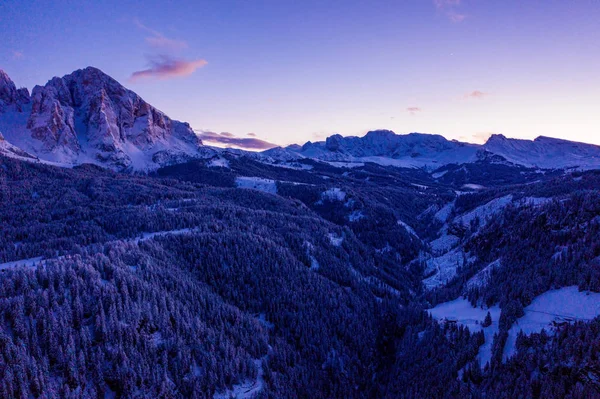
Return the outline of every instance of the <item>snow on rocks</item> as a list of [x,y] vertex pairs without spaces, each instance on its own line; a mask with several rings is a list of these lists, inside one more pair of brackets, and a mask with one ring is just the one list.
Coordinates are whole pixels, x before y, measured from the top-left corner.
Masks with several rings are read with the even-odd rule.
[[27,152],[47,161],[70,166],[83,163],[95,163],[118,170],[152,170],[164,165],[185,161],[197,156],[202,143],[199,137],[188,124],[171,119],[130,90],[96,68],[88,67],[65,76],[52,78],[45,86],[35,86],[31,94],[23,92],[12,95],[11,105],[0,114],[0,126],[10,142]]
[[569,323],[582,320],[587,322],[600,315],[600,293],[585,292],[579,291],[577,286],[570,286],[548,291],[536,297],[524,310],[525,315],[517,320],[509,330],[507,339],[503,353],[503,360],[507,360],[517,352],[516,343],[518,335],[520,331],[527,335],[540,332],[544,329],[551,333],[554,327],[563,323]]

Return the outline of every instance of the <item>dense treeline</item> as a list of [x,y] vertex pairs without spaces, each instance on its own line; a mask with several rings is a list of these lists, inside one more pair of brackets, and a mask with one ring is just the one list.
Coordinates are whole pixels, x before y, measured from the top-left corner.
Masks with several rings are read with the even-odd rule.
[[[564,327],[555,335],[543,333],[518,338],[518,354],[503,364],[502,350],[508,329],[534,297],[552,288],[571,285],[600,292],[600,174],[592,172],[561,175],[480,163],[478,167],[450,167],[438,182],[425,171],[367,165],[352,170],[304,160],[298,169],[280,168],[243,157],[231,157],[228,167],[208,167],[201,160],[165,168],[150,176],[116,174],[90,165],[66,169],[0,158],[0,263],[36,257],[24,267],[0,266],[0,398],[211,397],[217,393],[233,392],[241,384],[256,386],[259,398],[315,398],[598,397],[598,320]],[[441,288],[424,292],[422,255],[443,224],[433,216],[445,204],[456,201],[452,217],[510,193],[515,197],[553,197],[534,205],[512,204],[483,226],[477,219],[469,227],[451,223],[446,227],[473,260],[458,269],[457,277]],[[465,294],[473,303],[502,306],[502,315],[490,365],[482,369],[475,358],[485,336],[452,323],[438,323],[426,314],[427,307]],[[238,175],[256,176],[278,180],[278,195],[233,188]],[[485,286],[466,286],[471,277],[498,258],[503,266],[493,270]],[[495,187],[457,196],[462,184],[487,180]]]

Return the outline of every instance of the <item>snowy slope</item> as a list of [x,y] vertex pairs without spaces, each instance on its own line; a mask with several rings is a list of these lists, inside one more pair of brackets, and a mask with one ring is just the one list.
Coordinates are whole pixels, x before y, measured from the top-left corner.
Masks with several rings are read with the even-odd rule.
[[17,159],[33,162],[39,162],[40,160],[36,157],[32,155],[27,153],[21,149],[13,145],[7,141],[5,139],[0,131],[0,155],[12,158]]
[[277,188],[275,180],[257,177],[252,177],[238,176],[235,181],[236,187],[241,188],[249,189],[253,189],[261,191],[272,194],[277,194]]
[[[497,305],[487,309],[472,306],[469,301],[463,298],[459,298],[452,301],[440,304],[433,308],[427,311],[434,319],[441,321],[448,320],[454,321],[458,324],[468,327],[471,333],[482,331],[484,332],[485,341],[479,349],[477,359],[482,367],[491,360],[493,339],[498,330],[498,323],[500,318],[501,310]],[[492,321],[492,325],[483,328],[482,324],[486,316],[489,310]]]
[[539,333],[543,328],[551,334],[553,327],[553,323],[572,322],[581,320],[588,321],[600,315],[600,293],[580,292],[576,286],[571,286],[549,291],[535,298],[529,306],[525,307],[524,311],[525,315],[517,320],[514,325],[510,328],[508,337],[504,348],[503,359],[506,360],[516,353],[516,343],[518,335],[520,331],[528,335],[534,333]]
[[463,215],[456,217],[454,221],[465,226],[469,226],[472,221],[479,218],[480,227],[483,227],[492,216],[500,212],[504,208],[512,203],[513,197],[510,193],[509,195],[495,199]]
[[569,141],[541,136],[533,140],[509,139],[502,135],[492,135],[483,147],[487,151],[499,155],[511,162],[525,166],[549,169],[557,168],[600,169],[600,146]]

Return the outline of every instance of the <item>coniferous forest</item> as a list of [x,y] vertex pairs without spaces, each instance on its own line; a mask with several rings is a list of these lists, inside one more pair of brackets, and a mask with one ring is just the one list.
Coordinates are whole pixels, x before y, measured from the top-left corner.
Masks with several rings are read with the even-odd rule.
[[[87,164],[68,169],[0,157],[0,398],[207,398],[218,397],[297,398],[600,398],[600,319],[576,320],[534,333],[518,335],[514,356],[502,357],[509,332],[536,297],[552,289],[573,286],[590,293],[600,292],[600,172],[540,173],[483,162],[448,172],[437,181],[424,171],[367,164],[360,168],[340,168],[307,160],[312,169],[300,170],[264,164],[246,156],[231,156],[228,167],[208,167],[202,160],[166,167],[148,175],[118,173]],[[476,321],[486,327],[496,324],[489,361],[482,365],[477,358],[486,341],[483,331],[473,331],[460,323],[433,318],[427,310],[460,297],[481,308],[499,306],[501,318]],[[425,284],[441,270],[430,270],[445,250],[435,242],[441,236],[452,237],[455,273],[437,286]],[[236,187],[236,177],[247,175],[276,181],[276,194]],[[484,189],[457,193],[460,187],[483,173],[504,177]],[[498,258],[501,265],[489,271],[484,283],[472,284],[473,279]],[[511,202],[493,212],[483,210],[509,196]]]

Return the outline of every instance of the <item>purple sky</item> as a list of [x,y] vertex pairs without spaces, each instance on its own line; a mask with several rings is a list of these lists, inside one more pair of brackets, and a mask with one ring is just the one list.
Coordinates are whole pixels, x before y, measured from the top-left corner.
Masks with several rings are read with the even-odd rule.
[[401,133],[414,132],[438,133],[450,138],[482,143],[491,133],[501,133],[509,137],[532,138],[542,135],[600,144],[600,0],[406,0],[382,1],[320,0],[226,1],[55,1],[5,0],[0,3],[0,65],[19,86],[32,87],[89,65],[102,69],[173,118],[189,122],[195,129],[221,133],[228,139],[232,136],[281,144],[320,140],[331,134],[362,135],[368,130],[384,128]]

